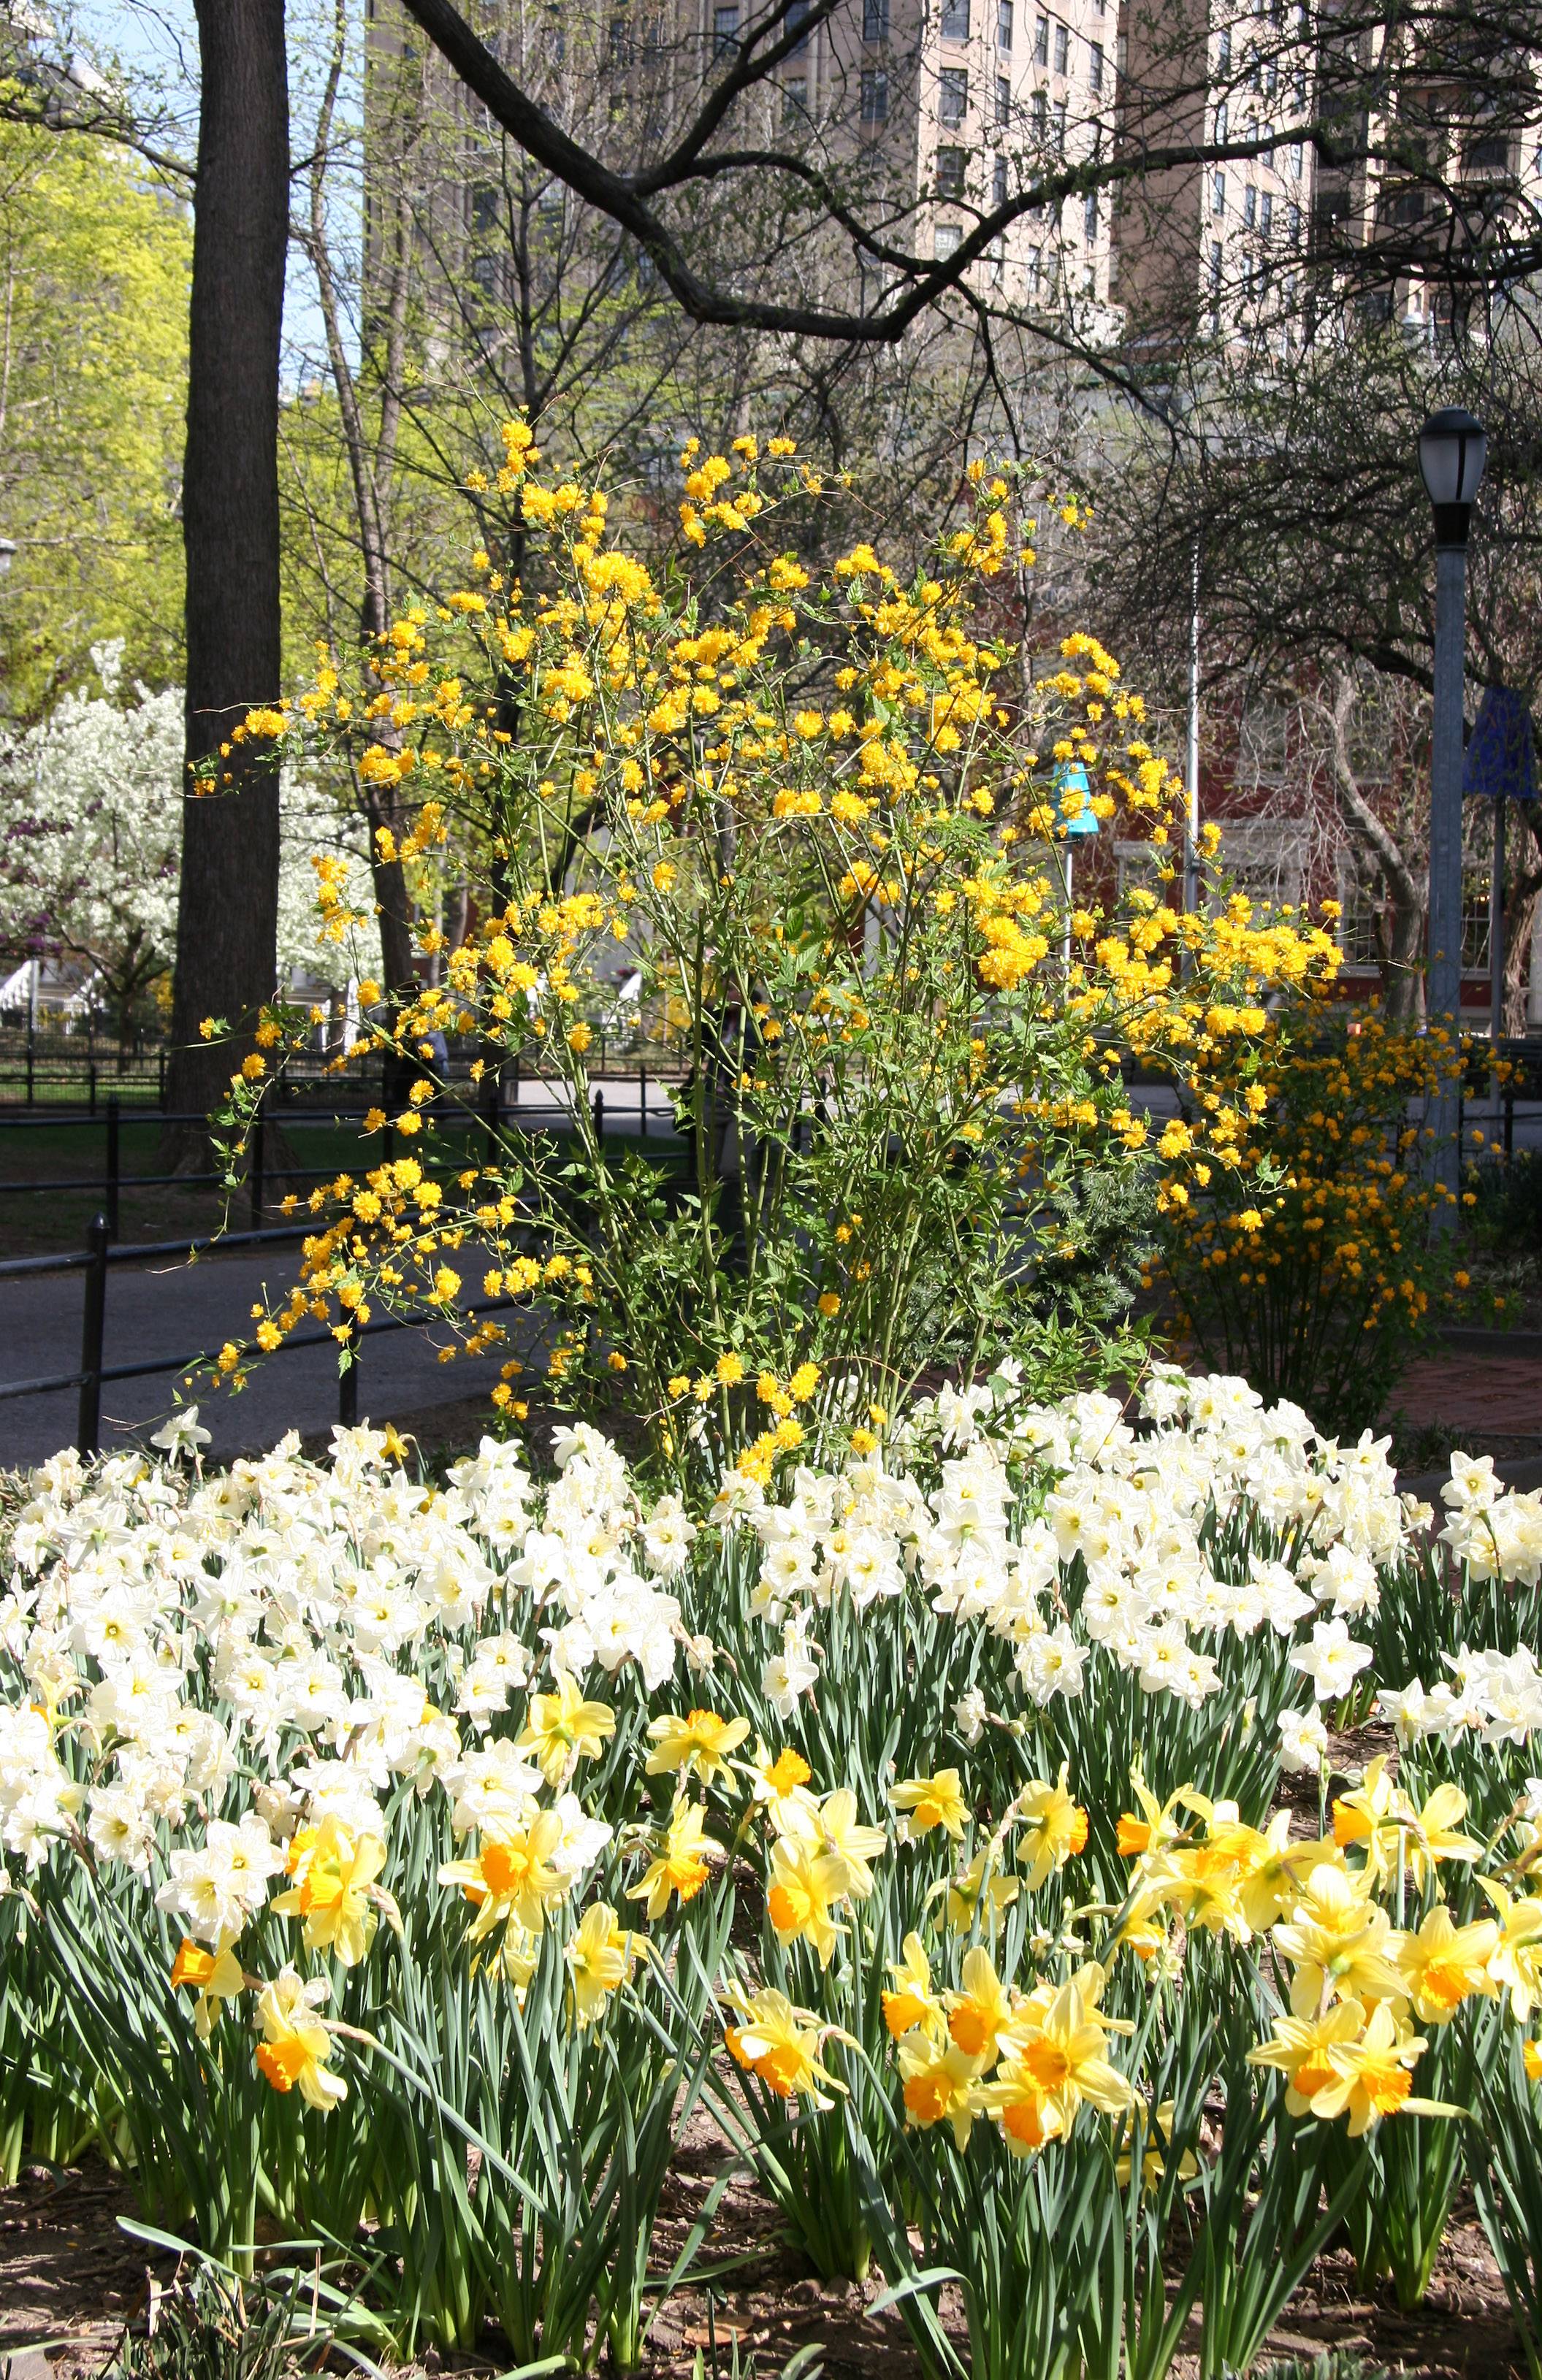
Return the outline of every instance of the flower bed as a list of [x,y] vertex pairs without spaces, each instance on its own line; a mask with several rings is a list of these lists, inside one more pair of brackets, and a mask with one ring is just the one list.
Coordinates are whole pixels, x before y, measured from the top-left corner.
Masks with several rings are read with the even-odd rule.
[[[661,2286],[649,2256],[661,2191],[686,2123],[708,2108],[823,2275],[881,2273],[931,2374],[1162,2373],[1188,2330],[1207,2373],[1245,2369],[1327,2240],[1346,2232],[1364,2276],[1418,2300],[1461,2180],[1470,2178],[1534,2367],[1539,2348],[1536,2006],[1542,1998],[1542,1793],[1527,1773],[1542,1698],[1536,1662],[1542,1511],[1458,1459],[1440,1547],[1399,1500],[1380,1446],[1337,1447],[1232,1380],[1155,1376],[1137,1424],[1102,1396],[1030,1405],[1007,1377],[917,1406],[887,1446],[761,1484],[729,1473],[709,1514],[646,1496],[597,1432],[563,1433],[552,1484],[538,1488],[516,1447],[487,1440],[437,1490],[408,1476],[384,1432],[340,1432],[327,1465],[284,1446],[217,1476],[128,1457],[44,1465],[6,1517],[9,1591],[0,1605],[0,2159],[69,2155],[91,2139],[129,2178],[147,2218],[240,2265],[261,2240],[324,2241],[357,2337],[380,2350],[475,2344],[492,2317],[517,2362],[637,2363]],[[1378,1714],[1397,1730],[1398,1755],[1331,1781],[1327,1732]]]

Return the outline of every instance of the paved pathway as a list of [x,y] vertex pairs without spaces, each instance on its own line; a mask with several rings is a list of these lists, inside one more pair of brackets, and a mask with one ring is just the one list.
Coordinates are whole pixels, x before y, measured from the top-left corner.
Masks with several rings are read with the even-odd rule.
[[[298,1247],[283,1244],[268,1250],[147,1268],[110,1267],[106,1293],[104,1354],[106,1365],[188,1355],[250,1336],[250,1307],[266,1287],[280,1293],[292,1277]],[[289,1427],[324,1431],[338,1415],[336,1353],[327,1346],[285,1352],[261,1364],[239,1396],[195,1386],[201,1419],[214,1433],[208,1455],[224,1460],[268,1447]],[[425,1330],[409,1330],[366,1337],[360,1357],[358,1415],[379,1421],[487,1393],[515,1346],[478,1359],[442,1366]],[[0,1280],[0,1383],[71,1371],[80,1358],[83,1275],[78,1272]],[[0,1468],[32,1464],[76,1439],[79,1391],[69,1390],[0,1401]],[[173,1409],[182,1375],[173,1372],[103,1385],[102,1442],[106,1450],[152,1427]],[[518,1330],[521,1317],[511,1314],[504,1325]]]

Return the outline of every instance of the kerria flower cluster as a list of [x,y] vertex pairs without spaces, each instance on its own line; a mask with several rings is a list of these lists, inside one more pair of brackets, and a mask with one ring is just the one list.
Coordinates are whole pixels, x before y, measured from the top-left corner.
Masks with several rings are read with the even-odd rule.
[[[761,1556],[751,1607],[781,1641],[766,1665],[764,1689],[783,1713],[819,1675],[818,1617],[839,1596],[857,1609],[910,1592],[924,1593],[938,1614],[984,1628],[1011,1645],[1020,1688],[1033,1706],[1081,1695],[1099,1658],[1135,1674],[1145,1691],[1199,1707],[1219,1691],[1220,1641],[1268,1631],[1293,1643],[1289,1661],[1320,1704],[1344,1696],[1373,1657],[1354,1628],[1378,1609],[1383,1570],[1404,1552],[1411,1524],[1381,1440],[1366,1434],[1352,1448],[1317,1439],[1305,1414],[1287,1402],[1269,1408],[1243,1380],[1157,1370],[1133,1420],[1112,1397],[1083,1393],[1052,1406],[1022,1402],[1010,1370],[964,1391],[947,1390],[915,1407],[896,1443],[918,1470],[889,1470],[880,1452],[851,1459],[838,1474],[799,1466],[783,1500],[771,1500],[753,1477],[730,1475],[712,1517],[754,1533]],[[1317,1767],[1327,1745],[1322,1721],[1310,1708],[1285,1715],[1284,1752],[1290,1766]],[[1217,1559],[1217,1530],[1239,1513],[1252,1521],[1243,1558]],[[958,1715],[965,1740],[977,1740],[986,1714],[972,1704]],[[938,1480],[929,1490],[919,1483],[922,1463]]]

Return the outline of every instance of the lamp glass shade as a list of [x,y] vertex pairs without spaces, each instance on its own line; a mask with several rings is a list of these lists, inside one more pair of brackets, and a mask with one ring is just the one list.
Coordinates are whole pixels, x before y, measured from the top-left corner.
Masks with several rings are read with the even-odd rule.
[[1472,505],[1485,470],[1487,438],[1483,425],[1464,408],[1451,407],[1432,413],[1419,432],[1419,460],[1421,472],[1431,504],[1436,506]]

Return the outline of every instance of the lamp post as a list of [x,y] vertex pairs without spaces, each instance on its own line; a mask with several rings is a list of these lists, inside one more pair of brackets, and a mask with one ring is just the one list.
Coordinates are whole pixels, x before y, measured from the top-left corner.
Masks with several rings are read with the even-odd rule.
[[1460,1172],[1459,1115],[1465,597],[1465,559],[1472,506],[1484,471],[1487,440],[1483,425],[1463,407],[1439,408],[1427,419],[1419,434],[1419,467],[1433,511],[1437,569],[1431,786],[1431,822],[1427,969],[1427,1016],[1430,1029],[1446,1029],[1451,1044],[1428,1116],[1435,1135],[1433,1175],[1451,1194],[1438,1214],[1437,1228],[1454,1228]]

